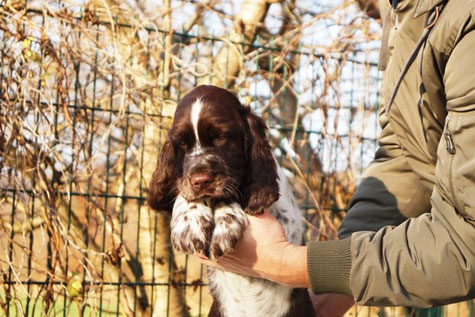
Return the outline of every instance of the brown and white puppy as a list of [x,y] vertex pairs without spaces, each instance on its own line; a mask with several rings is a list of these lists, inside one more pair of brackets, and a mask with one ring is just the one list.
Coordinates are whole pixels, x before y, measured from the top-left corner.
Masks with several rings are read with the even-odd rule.
[[[250,112],[249,108],[242,106],[236,96],[224,89],[212,86],[199,86],[191,91],[179,102],[172,127],[163,146],[149,187],[148,204],[156,210],[172,210],[171,233],[172,244],[177,250],[189,253],[206,253],[212,258],[217,258],[231,251],[240,239],[247,225],[246,213],[251,215],[260,214],[267,209],[280,221],[290,242],[300,245],[303,241],[303,228],[299,211],[282,170],[277,164],[266,136],[266,126],[263,120]],[[212,294],[215,300],[210,315],[227,316],[305,316],[314,312],[305,289],[295,290],[263,279],[246,277],[231,273],[209,268],[208,277]]]

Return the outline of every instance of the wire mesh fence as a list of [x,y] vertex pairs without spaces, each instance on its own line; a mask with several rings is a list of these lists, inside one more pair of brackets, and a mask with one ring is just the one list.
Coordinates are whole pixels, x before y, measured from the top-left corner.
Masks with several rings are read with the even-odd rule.
[[[351,29],[342,12],[352,12],[352,4],[344,2],[334,9],[302,13],[300,27],[284,27],[276,34],[261,37],[254,27],[237,34],[225,12],[226,8],[217,7],[207,16],[208,7],[191,2],[177,7],[165,0],[163,14],[154,22],[119,4],[106,1],[51,2],[0,1],[0,251],[0,311],[7,316],[144,315],[171,316],[207,314],[211,302],[203,267],[183,254],[174,253],[169,244],[169,214],[152,212],[145,204],[148,183],[155,167],[158,151],[170,125],[177,100],[197,84],[214,83],[234,91],[240,100],[266,119],[275,152],[292,183],[306,222],[308,239],[333,239],[358,179],[376,150],[379,73],[374,62],[374,49],[357,44],[374,40],[374,27],[362,16],[353,20]],[[325,38],[316,34],[319,21],[343,25],[330,49],[315,43]],[[207,22],[199,19],[201,15],[212,19],[215,14],[231,31],[216,35],[206,31]],[[171,26],[175,12],[186,12],[192,3],[195,7],[179,32]],[[363,314],[399,315],[395,309],[377,308]],[[455,306],[461,316],[474,310],[470,302]],[[436,316],[451,314],[451,309],[427,311]]]

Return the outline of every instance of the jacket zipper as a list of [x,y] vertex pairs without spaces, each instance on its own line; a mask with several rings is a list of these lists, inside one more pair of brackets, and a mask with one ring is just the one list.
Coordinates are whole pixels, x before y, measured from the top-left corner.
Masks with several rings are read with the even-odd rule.
[[455,157],[456,149],[453,140],[451,132],[449,127],[450,119],[448,117],[444,133],[445,138],[446,142],[446,147],[447,151],[450,155],[449,172],[448,170],[449,176],[448,174],[449,180],[449,186],[451,194],[454,204],[454,206],[458,212],[462,212],[463,210],[459,207],[461,207],[459,203],[458,202],[455,190],[455,187],[453,179],[453,162]]
[[449,154],[454,155],[456,152],[455,148],[451,134],[449,127],[450,117],[448,120],[447,118],[446,128],[444,132],[444,134],[446,141],[446,148]]

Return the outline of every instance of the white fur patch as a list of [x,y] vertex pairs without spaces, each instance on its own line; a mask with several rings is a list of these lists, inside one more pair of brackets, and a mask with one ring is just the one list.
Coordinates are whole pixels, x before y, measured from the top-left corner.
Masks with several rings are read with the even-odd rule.
[[198,123],[201,111],[203,105],[202,101],[199,99],[195,101],[196,102],[192,105],[190,114],[191,118],[191,121],[195,135],[196,141],[195,150],[200,149],[201,147],[200,141],[198,133]]
[[228,317],[238,316],[247,317],[264,317],[271,316],[280,317],[285,316],[290,308],[290,300],[292,289],[276,283],[263,279],[244,276],[211,268],[208,271],[209,287],[219,301],[222,315]]

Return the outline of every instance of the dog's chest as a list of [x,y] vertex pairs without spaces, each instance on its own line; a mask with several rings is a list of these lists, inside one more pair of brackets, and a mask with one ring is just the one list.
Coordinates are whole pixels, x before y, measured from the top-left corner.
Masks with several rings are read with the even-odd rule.
[[210,288],[220,306],[220,315],[224,317],[239,316],[246,317],[285,316],[291,305],[290,301],[292,289],[263,279],[247,277],[228,272],[221,271],[213,268],[208,268],[208,275],[210,283]]
[[[220,314],[227,317],[234,316],[251,317],[286,316],[291,306],[291,294],[293,289],[263,279],[248,277],[211,268],[208,268],[208,277],[211,291],[218,302],[220,307]],[[278,167],[280,195],[280,199],[271,206],[270,212],[279,220],[283,227],[288,240],[292,243],[301,245],[303,237],[303,228],[300,213],[282,170]]]

